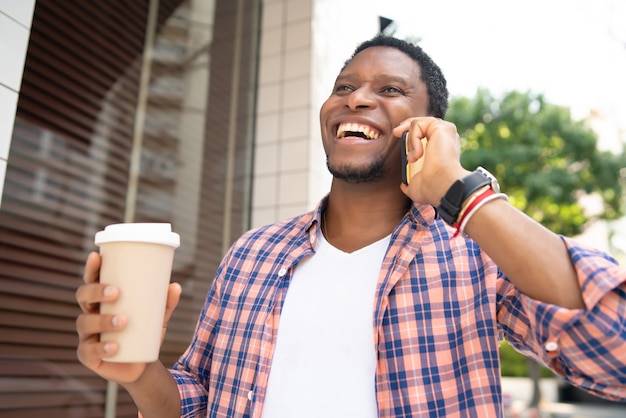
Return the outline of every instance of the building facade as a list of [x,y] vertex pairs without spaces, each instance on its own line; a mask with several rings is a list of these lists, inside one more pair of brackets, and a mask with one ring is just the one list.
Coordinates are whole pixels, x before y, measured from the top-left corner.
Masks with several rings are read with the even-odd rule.
[[352,0],[152,0],[92,2],[42,0],[0,1],[0,155],[0,418],[42,416],[67,417],[135,417],[137,411],[126,393],[96,376],[76,361],[75,319],[79,312],[74,298],[87,254],[96,249],[92,237],[107,224],[122,222],[170,222],[181,237],[181,246],[176,253],[172,277],[183,285],[183,296],[170,324],[160,358],[170,365],[187,346],[216,267],[230,244],[245,230],[310,210],[328,189],[329,181],[319,136],[318,109],[330,91],[336,72],[358,42],[378,32],[378,17]]

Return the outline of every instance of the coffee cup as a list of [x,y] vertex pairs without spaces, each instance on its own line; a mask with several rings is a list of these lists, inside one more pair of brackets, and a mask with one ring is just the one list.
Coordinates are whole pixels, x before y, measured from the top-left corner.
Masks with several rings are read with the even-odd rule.
[[111,356],[105,357],[104,360],[114,362],[152,362],[158,359],[162,337],[165,308],[175,249],[180,245],[180,236],[172,231],[170,223],[124,223],[109,225],[95,235],[95,244],[100,247],[100,253],[102,260],[100,271],[100,282],[118,287],[120,297],[114,302],[100,304],[100,313],[107,315],[123,315],[127,317],[127,325],[122,331],[102,332],[101,341],[115,341],[118,345],[118,352]]

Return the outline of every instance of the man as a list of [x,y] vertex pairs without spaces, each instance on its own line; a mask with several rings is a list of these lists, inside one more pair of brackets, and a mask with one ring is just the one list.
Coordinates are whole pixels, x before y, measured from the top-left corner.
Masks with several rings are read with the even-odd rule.
[[[85,271],[85,283],[76,293],[84,314],[77,320],[79,360],[101,376],[125,385],[145,418],[161,416],[262,417],[502,417],[498,349],[501,332],[510,343],[582,388],[615,399],[626,399],[625,271],[609,257],[553,234],[508,204],[488,173],[468,171],[460,165],[459,139],[454,125],[443,120],[447,104],[447,92],[441,71],[420,48],[393,38],[379,36],[359,46],[337,77],[335,87],[320,111],[322,138],[333,179],[330,192],[312,213],[247,232],[232,247],[218,270],[190,346],[171,371],[160,364],[118,364],[101,361],[118,347],[98,338],[101,332],[124,327],[125,318],[97,315],[97,303],[114,300],[118,293],[97,283],[99,256],[90,254]],[[408,131],[410,163],[424,155],[423,169],[401,185],[400,136]],[[178,301],[180,286],[171,284],[165,324]]]

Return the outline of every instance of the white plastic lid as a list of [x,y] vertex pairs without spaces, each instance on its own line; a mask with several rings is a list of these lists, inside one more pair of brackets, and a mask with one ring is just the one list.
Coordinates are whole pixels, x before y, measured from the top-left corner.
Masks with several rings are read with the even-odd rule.
[[179,234],[172,232],[170,223],[121,223],[106,226],[104,230],[96,233],[95,238],[95,245],[99,245],[112,242],[139,242],[152,243],[171,246],[177,249],[180,245],[180,238]]

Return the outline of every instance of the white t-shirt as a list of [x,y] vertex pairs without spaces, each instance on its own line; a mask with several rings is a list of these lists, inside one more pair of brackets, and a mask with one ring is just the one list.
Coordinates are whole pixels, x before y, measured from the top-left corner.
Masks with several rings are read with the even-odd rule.
[[390,240],[389,236],[368,246],[351,253],[346,253],[330,245],[321,235],[315,255],[299,263],[296,268],[284,302],[263,410],[262,418],[343,418],[348,417],[373,418],[378,416],[375,388],[375,377],[377,357],[374,345],[373,326],[373,308],[375,292],[382,261]]

